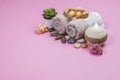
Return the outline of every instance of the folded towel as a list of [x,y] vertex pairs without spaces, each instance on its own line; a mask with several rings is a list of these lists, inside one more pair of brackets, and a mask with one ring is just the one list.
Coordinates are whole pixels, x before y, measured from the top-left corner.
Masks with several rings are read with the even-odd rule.
[[74,20],[73,20],[68,23],[66,28],[66,32],[70,37],[74,37],[76,40],[84,37],[84,33],[87,28],[88,28],[88,24],[84,21],[82,19],[82,21],[78,19]]
[[52,20],[52,25],[56,32],[60,34],[66,34],[66,27],[67,23],[71,20],[70,19],[66,17],[62,14],[57,14]]
[[[101,17],[99,13],[95,12],[89,12],[88,17],[83,19],[79,19],[79,20],[84,21],[90,26],[96,23],[100,25],[103,25],[104,27],[104,24]],[[76,20],[76,18],[73,18],[73,20]]]
[[89,12],[89,14],[87,18],[83,19],[84,20],[86,21],[89,26],[94,25],[96,23],[100,25],[103,25],[104,27],[104,24],[100,15],[96,12]]

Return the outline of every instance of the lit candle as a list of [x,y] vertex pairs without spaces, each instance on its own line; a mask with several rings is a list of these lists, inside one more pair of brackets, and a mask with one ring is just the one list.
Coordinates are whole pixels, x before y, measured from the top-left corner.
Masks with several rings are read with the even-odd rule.
[[104,27],[105,26],[98,25],[96,22],[94,25],[88,28],[85,32],[85,37],[86,41],[87,41],[93,44],[97,44],[105,42],[107,38],[107,33]]
[[92,26],[88,28],[85,32],[85,38],[88,43],[89,46],[90,44],[91,50],[90,48],[90,53],[98,55],[101,55],[103,51],[102,52],[101,44],[103,44],[107,39],[107,33],[104,27],[100,25],[99,26],[96,22],[95,25]]

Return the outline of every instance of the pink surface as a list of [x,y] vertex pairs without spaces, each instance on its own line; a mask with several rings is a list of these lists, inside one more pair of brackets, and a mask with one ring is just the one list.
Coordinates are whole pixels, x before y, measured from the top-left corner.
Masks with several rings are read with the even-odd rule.
[[[120,80],[120,50],[119,46],[120,42],[120,25],[119,27],[120,19],[120,0],[67,0],[0,0],[0,80]],[[94,56],[89,54],[88,50],[84,49],[75,49],[69,44],[63,44],[59,41],[54,41],[54,37],[50,37],[49,33],[46,33],[42,35],[38,35],[33,32],[35,32],[35,28],[39,23],[43,23],[43,20],[41,15],[44,8],[51,7],[55,7],[59,13],[62,13],[63,9],[67,7],[72,7],[70,6],[76,7],[81,6],[90,10],[91,11],[96,11],[100,13],[103,18],[106,27],[108,32],[109,32],[109,38],[104,49],[104,54],[101,56]]]

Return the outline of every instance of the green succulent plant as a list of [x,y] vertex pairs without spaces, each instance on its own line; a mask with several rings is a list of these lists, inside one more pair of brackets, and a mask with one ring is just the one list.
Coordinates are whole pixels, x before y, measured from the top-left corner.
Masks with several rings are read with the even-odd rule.
[[51,19],[56,16],[57,13],[55,9],[53,8],[48,8],[44,10],[43,13],[43,17],[46,19]]

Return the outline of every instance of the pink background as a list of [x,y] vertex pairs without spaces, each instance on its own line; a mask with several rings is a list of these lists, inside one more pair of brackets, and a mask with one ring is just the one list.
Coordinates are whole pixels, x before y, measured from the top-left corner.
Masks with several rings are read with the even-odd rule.
[[[0,80],[120,80],[120,50],[119,46],[120,42],[120,4],[120,0],[0,0]],[[106,27],[109,34],[109,37],[105,47],[104,48],[104,54],[101,56],[94,56],[90,54],[89,53],[87,49],[75,49],[69,44],[63,44],[59,41],[54,41],[54,38],[49,36],[51,35],[48,33],[42,34],[44,35],[39,35],[35,34],[35,28],[39,23],[43,23],[43,19],[41,15],[44,8],[51,7],[55,7],[59,13],[62,13],[64,8],[69,7],[78,7],[81,6],[90,10],[91,11],[96,11],[100,13],[103,18]]]

